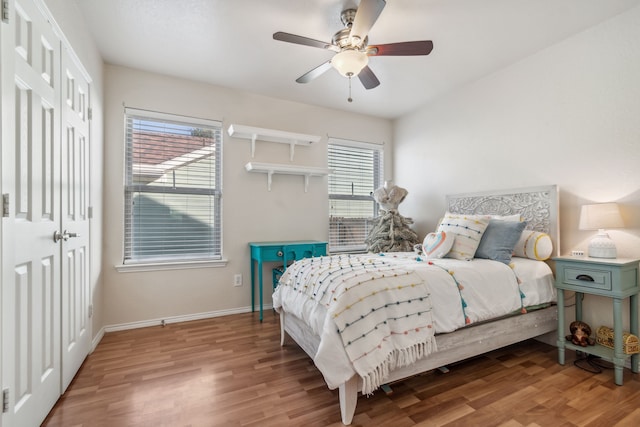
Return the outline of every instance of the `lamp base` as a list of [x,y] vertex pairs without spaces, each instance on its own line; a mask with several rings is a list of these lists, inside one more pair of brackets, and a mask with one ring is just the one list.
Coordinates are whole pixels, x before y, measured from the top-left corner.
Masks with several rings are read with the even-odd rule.
[[615,244],[609,237],[607,233],[601,232],[594,238],[590,242],[588,248],[588,253],[589,257],[600,258],[617,258],[617,252]]

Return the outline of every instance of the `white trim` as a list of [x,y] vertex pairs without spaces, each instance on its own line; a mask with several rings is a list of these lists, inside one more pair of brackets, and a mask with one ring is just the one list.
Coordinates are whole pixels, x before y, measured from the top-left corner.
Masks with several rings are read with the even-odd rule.
[[384,142],[379,143],[375,142],[370,142],[353,140],[340,138],[330,137],[329,135],[328,140],[328,144],[334,144],[353,147],[369,149],[378,149],[382,150],[383,146],[384,146]]
[[[164,324],[177,323],[219,317],[236,314],[249,313],[251,312],[251,307],[246,306],[233,309],[219,310],[207,312],[175,316],[171,316],[163,318],[159,318],[127,323],[110,325],[104,327],[103,329],[105,333],[155,326],[160,326]],[[263,309],[271,309],[273,305],[264,305]]]
[[95,337],[93,337],[89,354],[93,353],[97,347],[104,336],[106,331],[104,327],[103,326]]
[[124,106],[125,114],[128,115],[135,115],[142,116],[145,118],[153,118],[173,122],[180,121],[181,118],[190,124],[197,124],[205,126],[220,127],[220,131],[222,134],[222,121],[210,119],[187,116],[173,113],[166,113]]
[[150,271],[173,270],[205,268],[211,268],[226,267],[228,261],[226,258],[221,260],[183,261],[184,262],[172,261],[162,262],[142,263],[120,264],[114,265],[114,267],[117,271],[122,273]]

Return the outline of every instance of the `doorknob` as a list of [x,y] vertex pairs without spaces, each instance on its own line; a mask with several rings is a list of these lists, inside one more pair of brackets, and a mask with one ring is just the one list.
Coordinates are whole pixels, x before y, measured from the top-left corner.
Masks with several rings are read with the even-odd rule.
[[62,236],[64,240],[68,240],[69,238],[73,238],[81,236],[77,233],[69,232],[66,230],[64,230]]
[[66,241],[70,238],[79,237],[79,233],[71,233],[64,229],[63,234],[56,230],[53,235],[53,239],[55,243],[56,243],[61,240],[65,240]]

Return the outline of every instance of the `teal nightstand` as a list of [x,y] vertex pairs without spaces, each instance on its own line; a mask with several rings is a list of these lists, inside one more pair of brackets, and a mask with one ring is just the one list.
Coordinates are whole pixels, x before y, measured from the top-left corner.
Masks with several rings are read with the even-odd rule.
[[286,268],[288,262],[310,257],[327,255],[327,242],[315,241],[280,241],[278,242],[249,242],[251,253],[251,281],[252,311],[254,311],[255,303],[255,264],[257,261],[258,269],[258,285],[260,313],[259,318],[262,323],[263,317],[263,262],[277,262]]
[[[614,363],[615,384],[623,385],[623,368],[626,360],[631,356],[631,368],[634,373],[638,372],[639,354],[629,355],[623,353],[623,328],[622,301],[629,297],[630,309],[630,332],[638,337],[638,295],[639,291],[638,270],[640,259],[609,259],[567,256],[552,258],[556,263],[556,281],[555,285],[558,290],[557,302],[558,306],[558,361],[563,366],[565,362],[565,348],[574,350],[598,356]],[[600,345],[582,347],[566,341],[565,337],[569,330],[565,329],[564,302],[564,290],[576,291],[575,316],[576,320],[582,320],[582,300],[583,294],[598,295],[611,298],[613,303],[614,350]],[[598,326],[592,325],[594,333]]]

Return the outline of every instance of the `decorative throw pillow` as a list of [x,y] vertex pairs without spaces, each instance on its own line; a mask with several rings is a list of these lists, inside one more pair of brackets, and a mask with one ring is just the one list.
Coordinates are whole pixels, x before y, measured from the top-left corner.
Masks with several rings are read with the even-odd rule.
[[514,248],[513,255],[520,257],[538,260],[546,260],[552,255],[553,249],[553,244],[551,238],[548,234],[536,231],[528,230],[524,230]]
[[526,222],[519,222],[507,220],[500,220],[492,219],[485,231],[482,237],[474,257],[494,260],[509,264],[511,259],[514,248],[520,237],[526,225]]
[[443,231],[439,232],[428,233],[423,240],[422,249],[423,255],[428,259],[435,259],[444,257],[451,249],[455,240],[455,235]]
[[455,236],[452,248],[446,256],[452,258],[464,260],[471,260],[474,256],[483,234],[489,223],[490,217],[483,215],[469,215],[446,213],[438,227],[438,232],[444,231]]

